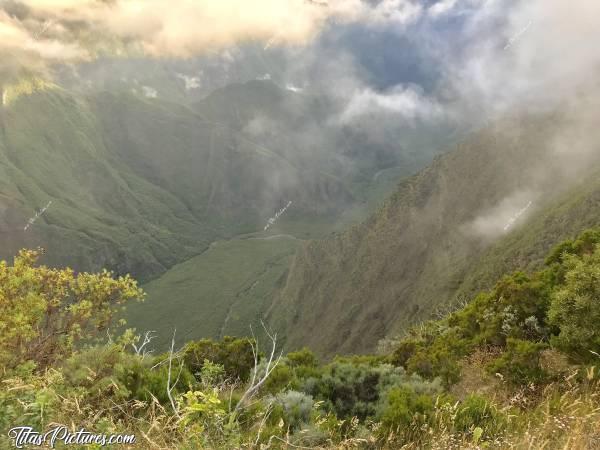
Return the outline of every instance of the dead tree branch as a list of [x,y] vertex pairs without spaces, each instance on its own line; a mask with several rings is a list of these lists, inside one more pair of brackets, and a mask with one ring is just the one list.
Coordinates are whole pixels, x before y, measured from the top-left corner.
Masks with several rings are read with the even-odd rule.
[[277,345],[277,334],[270,334],[263,322],[261,321],[264,330],[271,342],[271,351],[267,361],[264,373],[262,376],[258,376],[259,364],[259,348],[257,339],[255,337],[251,326],[251,330],[253,339],[250,343],[254,359],[254,368],[251,381],[248,387],[237,404],[234,410],[234,416],[244,406],[247,401],[255,395],[263,384],[265,383],[269,376],[279,363],[282,357],[282,352],[275,360],[275,353]]
[[146,331],[143,341],[139,346],[139,347],[134,343],[131,344],[134,349],[136,355],[141,355],[143,360],[145,357],[153,352],[153,350],[144,350],[147,345],[157,336],[153,335],[154,331]]
[[178,418],[181,418],[177,405],[173,398],[172,393],[180,378],[181,374],[183,370],[184,359],[182,357],[180,361],[178,373],[175,381],[171,385],[172,375],[172,370],[174,354],[175,338],[176,330],[174,330],[168,360],[168,372],[167,387],[166,391],[172,407],[174,411]]

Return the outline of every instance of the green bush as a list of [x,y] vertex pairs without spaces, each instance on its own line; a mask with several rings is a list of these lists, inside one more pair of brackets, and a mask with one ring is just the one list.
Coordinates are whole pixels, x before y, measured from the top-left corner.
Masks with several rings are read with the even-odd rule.
[[[168,404],[169,400],[166,391],[168,375],[168,364],[157,364],[164,360],[160,358],[153,358],[143,359],[139,356],[125,352],[118,345],[108,345],[85,349],[75,354],[64,363],[63,371],[67,384],[86,393],[86,402],[99,402],[108,397],[119,399],[135,399],[143,401],[150,401],[154,396],[163,404]],[[195,379],[184,366],[178,381],[173,391],[173,395],[184,392],[194,385]],[[178,372],[178,368],[174,368],[174,379]]]
[[414,339],[405,339],[399,343],[395,349],[390,356],[389,360],[392,364],[396,366],[407,367],[408,362],[423,346],[422,342]]
[[252,351],[252,341],[248,339],[242,339],[225,336],[222,341],[215,341],[208,339],[204,339],[188,343],[185,348],[185,354],[184,358],[185,364],[189,371],[194,374],[200,374],[206,360],[223,366],[227,376],[234,379],[238,379],[242,381],[247,381],[250,373],[254,366],[254,357]]
[[275,397],[274,404],[280,407],[282,412],[282,417],[286,427],[293,431],[310,422],[312,412],[314,403],[312,397],[304,393],[295,391],[285,391],[287,392],[280,393]]
[[548,315],[550,322],[559,329],[559,333],[553,340],[557,347],[582,361],[588,361],[598,358],[591,352],[600,353],[600,245],[596,245],[595,250],[588,254],[581,256],[564,255],[563,259],[565,268],[564,283],[558,287],[552,297],[552,301]]
[[70,356],[80,343],[96,338],[111,326],[117,307],[131,300],[143,298],[144,293],[129,276],[114,278],[112,273],[105,271],[96,274],[81,272],[76,274],[70,269],[56,269],[36,265],[43,251],[22,250],[16,257],[12,266],[0,260],[0,367],[9,369],[30,360],[35,362],[38,371],[51,366]]
[[362,420],[375,416],[380,403],[390,389],[402,386],[406,387],[417,392],[432,394],[441,391],[441,386],[439,380],[427,381],[415,374],[409,374],[401,367],[394,367],[389,364],[381,364],[374,366],[367,364],[354,364],[336,361],[325,367],[320,376],[316,377],[310,377],[301,381],[300,386],[301,390],[309,394],[316,400],[324,402],[324,407],[329,411],[335,413],[337,417],[344,419],[356,417]]
[[415,424],[418,426],[432,422],[435,410],[434,406],[435,402],[431,395],[423,394],[419,394],[407,387],[398,387],[390,390],[387,395],[384,405],[378,417],[381,422],[384,433],[387,434],[391,432],[399,433]]
[[538,343],[517,339],[509,338],[505,352],[501,356],[488,365],[488,370],[492,373],[499,373],[503,376],[505,380],[513,384],[520,384],[525,385],[529,383],[538,383],[548,381],[549,376],[546,372],[540,365],[541,351],[548,347],[543,343]]
[[286,357],[289,366],[296,368],[297,367],[308,367],[313,368],[318,366],[319,362],[315,354],[307,348],[305,347],[299,351],[287,353]]
[[[273,370],[261,389],[263,393],[275,394],[283,390],[296,387],[298,383],[293,369],[284,362],[280,362]],[[259,373],[264,373],[263,365],[259,365]]]

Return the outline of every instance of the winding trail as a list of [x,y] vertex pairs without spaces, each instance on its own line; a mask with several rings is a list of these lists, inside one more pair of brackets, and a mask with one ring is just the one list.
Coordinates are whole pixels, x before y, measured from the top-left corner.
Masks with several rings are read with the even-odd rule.
[[268,240],[282,238],[286,238],[296,240],[302,240],[290,234],[278,234],[276,235],[269,236],[263,237],[253,237],[241,238],[239,239],[256,240]]

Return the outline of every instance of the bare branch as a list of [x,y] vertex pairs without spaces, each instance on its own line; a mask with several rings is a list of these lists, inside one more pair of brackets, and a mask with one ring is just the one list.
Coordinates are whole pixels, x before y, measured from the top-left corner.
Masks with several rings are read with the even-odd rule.
[[183,357],[181,360],[179,370],[175,383],[171,385],[172,373],[172,365],[174,353],[175,339],[176,329],[174,329],[168,360],[168,369],[167,390],[167,394],[174,412],[178,418],[181,418],[180,414],[172,395],[172,392],[176,385],[179,380],[183,367]]
[[280,362],[283,354],[281,352],[275,361],[274,360],[277,343],[277,334],[271,334],[261,320],[264,331],[271,341],[272,346],[270,355],[266,365],[265,372],[257,381],[258,371],[258,355],[259,351],[258,347],[258,343],[251,328],[252,335],[255,343],[250,342],[254,358],[255,363],[252,378],[248,387],[234,409],[234,415],[245,405],[246,401],[254,396]]
[[146,331],[142,344],[141,343],[139,347],[134,343],[131,344],[135,351],[136,356],[137,355],[141,355],[144,360],[145,356],[150,354],[154,351],[152,350],[144,350],[144,349],[156,336],[152,334],[156,332],[154,331]]

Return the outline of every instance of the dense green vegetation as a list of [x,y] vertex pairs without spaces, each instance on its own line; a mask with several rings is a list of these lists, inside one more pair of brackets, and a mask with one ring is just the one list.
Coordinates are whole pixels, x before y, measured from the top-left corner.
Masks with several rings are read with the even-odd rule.
[[[395,181],[423,164],[432,152],[410,153],[398,150],[395,143],[369,152],[359,152],[365,138],[349,135],[359,131],[310,131],[327,134],[318,148],[306,148],[298,137],[325,116],[327,107],[318,97],[294,94],[264,80],[231,85],[217,91],[191,107],[121,91],[82,95],[36,78],[5,87],[7,101],[0,110],[0,257],[9,258],[23,246],[47,248],[41,260],[51,266],[96,271],[105,267],[119,274],[132,273],[150,294],[145,307],[133,307],[129,317],[138,328],[159,330],[163,345],[172,329],[178,327],[180,338],[219,337],[229,333],[246,333],[249,325],[269,308],[275,289],[280,288],[290,261],[289,253],[299,242],[281,238],[268,242],[232,238],[265,237],[286,233],[301,239],[321,237],[364,219],[394,187]],[[259,232],[278,208],[293,199],[292,207],[266,232]],[[264,122],[262,134],[246,127],[256,117]],[[50,207],[25,231],[23,226],[51,201]],[[172,312],[176,320],[163,320],[166,311]]]
[[143,304],[130,304],[125,316],[129,324],[141,330],[154,330],[157,334],[156,347],[166,348],[173,330],[177,329],[178,341],[208,337],[217,339],[227,335],[247,335],[250,325],[258,326],[265,313],[276,286],[282,283],[291,258],[300,241],[286,235],[279,237],[238,239],[217,242],[202,254],[174,267],[158,278],[143,286],[148,298]]
[[[496,280],[505,273],[520,269],[531,271],[539,269],[553,244],[598,224],[600,213],[600,153],[589,154],[587,166],[563,176],[559,166],[564,163],[555,158],[554,135],[572,119],[563,113],[527,114],[501,120],[471,135],[450,152],[436,158],[431,165],[416,175],[400,182],[395,191],[369,219],[334,236],[305,242],[295,256],[284,288],[278,295],[270,311],[269,322],[274,328],[286,330],[286,348],[291,350],[307,344],[320,355],[332,356],[336,353],[374,351],[379,341],[443,312],[480,291],[491,288]],[[504,228],[511,216],[530,202],[530,208],[508,230]],[[476,226],[483,218],[492,232],[480,233]],[[502,208],[512,210],[511,214],[494,214]],[[595,136],[597,130],[587,129],[583,135]],[[532,181],[532,174],[545,174]]]
[[[393,158],[360,162],[347,180],[341,181],[354,164],[343,166],[311,160],[313,154],[293,139],[285,137],[285,127],[294,127],[294,120],[309,120],[301,114],[310,114],[319,106],[269,83],[257,82],[229,87],[195,105],[195,109],[163,100],[151,99],[125,91],[84,95],[70,92],[50,83],[23,80],[20,84],[2,86],[10,101],[0,107],[0,246],[0,256],[8,258],[24,246],[33,247],[42,245],[49,250],[44,261],[54,266],[68,265],[79,270],[98,270],[106,266],[120,274],[131,273],[142,281],[148,281],[174,265],[201,253],[214,241],[261,230],[273,213],[291,200],[293,207],[277,232],[299,231],[296,222],[317,222],[325,226],[301,229],[299,237],[317,237],[334,228],[343,211],[363,206],[370,184],[365,182],[378,169],[394,162]],[[245,130],[246,121],[269,115],[276,118],[282,137],[256,136]],[[51,201],[51,206],[26,232],[23,227],[34,214]],[[324,160],[336,160],[331,154],[339,150],[332,140],[330,148],[319,148]],[[285,114],[289,102],[299,107],[295,115]],[[248,94],[260,91],[260,102]],[[237,98],[233,110],[231,104],[232,96]]]
[[[113,279],[109,273],[95,275],[36,266],[37,252],[21,252],[13,264],[0,263],[0,325],[2,332],[0,407],[0,429],[26,424],[43,431],[55,422],[105,433],[135,433],[138,448],[426,448],[437,449],[460,448],[593,448],[598,444],[600,413],[598,361],[600,350],[600,229],[593,229],[555,247],[546,258],[544,268],[533,273],[518,272],[503,276],[490,291],[480,293],[459,309],[440,320],[423,323],[400,338],[388,341],[384,353],[370,356],[337,357],[328,362],[320,361],[308,348],[278,358],[277,337],[264,328],[266,339],[240,338],[193,341],[162,354],[152,354],[152,340],[143,342],[131,329],[117,337],[111,331],[111,319],[122,303],[144,295],[130,278]],[[5,431],[0,436],[2,446],[11,445]]]
[[[8,257],[25,244],[32,247],[43,244],[48,251],[47,262],[53,265],[68,265],[81,270],[109,267],[121,273],[130,272],[143,279],[201,251],[214,237],[216,233],[204,225],[171,193],[138,175],[127,166],[116,164],[107,146],[98,117],[94,115],[88,102],[56,87],[27,96],[22,96],[0,111],[2,130],[0,137],[1,202],[3,211],[0,236],[3,256]],[[27,231],[23,230],[24,223],[51,200],[53,205]]]

